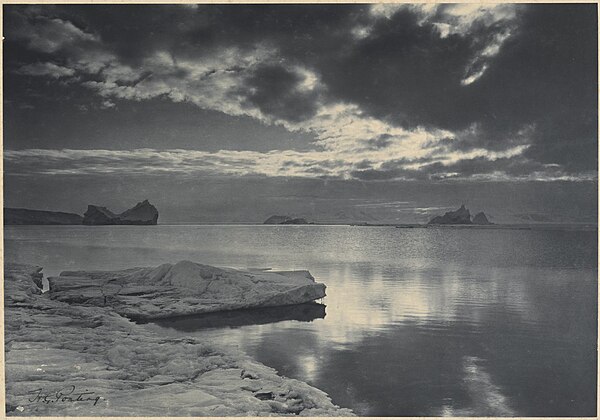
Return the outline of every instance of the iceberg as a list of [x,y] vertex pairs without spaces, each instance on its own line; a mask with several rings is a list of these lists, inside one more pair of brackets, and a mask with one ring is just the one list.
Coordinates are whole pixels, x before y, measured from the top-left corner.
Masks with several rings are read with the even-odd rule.
[[132,208],[127,210],[120,214],[116,214],[112,212],[105,207],[90,205],[84,215],[82,222],[85,225],[156,225],[158,220],[158,210],[147,200],[138,203]]
[[464,203],[460,208],[455,211],[446,212],[443,216],[437,216],[430,220],[428,224],[430,225],[443,224],[472,224],[471,218],[469,210],[465,208]]
[[484,212],[480,212],[476,214],[473,219],[473,224],[482,225],[490,225],[492,224],[487,217]]
[[110,307],[119,314],[135,320],[144,320],[240,309],[289,305],[311,302],[324,297],[326,286],[322,283],[317,283],[308,271],[266,271],[262,270],[244,271],[227,268],[219,268],[187,261],[181,261],[175,264],[164,264],[157,267],[137,268],[115,271],[64,271],[57,277],[49,277],[49,295],[52,299],[68,303]]

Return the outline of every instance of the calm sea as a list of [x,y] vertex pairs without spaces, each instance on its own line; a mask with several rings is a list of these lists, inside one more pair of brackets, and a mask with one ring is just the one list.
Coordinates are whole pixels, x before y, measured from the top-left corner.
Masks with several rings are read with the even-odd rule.
[[597,273],[597,231],[573,230],[402,229],[387,227],[313,226],[157,226],[150,227],[10,226],[5,228],[5,260],[42,264],[46,276],[72,269],[111,269],[154,265],[186,259],[218,266],[308,270],[328,287],[324,304],[179,319],[149,326],[171,336],[196,335],[237,347],[286,376],[303,380],[327,392],[336,404],[354,409],[357,414],[373,416],[596,416]]

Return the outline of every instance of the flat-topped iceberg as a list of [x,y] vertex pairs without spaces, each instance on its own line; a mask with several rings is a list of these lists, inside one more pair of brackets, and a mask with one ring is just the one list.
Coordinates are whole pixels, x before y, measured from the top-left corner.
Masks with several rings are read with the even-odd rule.
[[315,281],[308,271],[282,271],[276,272],[259,270],[243,271],[227,268],[219,268],[187,261],[181,261],[175,264],[166,264],[150,268],[136,268],[117,271],[64,271],[57,277],[49,277],[50,298],[64,302],[100,306],[108,306],[118,313],[133,319],[152,319],[238,309],[290,305],[310,302],[324,297],[326,286]]
[[[276,301],[288,284],[308,283],[308,276],[267,273],[243,273],[184,262],[152,269],[135,269],[116,272],[96,272],[78,276],[60,276],[61,281],[54,281],[55,297],[66,298],[64,302],[41,292],[41,267],[12,264],[5,264],[5,347],[6,409],[9,416],[242,416],[301,415],[305,416],[352,415],[351,411],[334,406],[325,393],[300,381],[279,376],[276,371],[252,360],[235,349],[222,349],[202,339],[161,337],[143,325],[135,323],[115,312],[123,303],[113,306],[108,303],[124,297],[134,298],[133,287],[142,295],[163,286],[179,289],[178,297],[204,290],[211,298],[231,296],[232,300],[245,301],[240,294],[242,290],[254,297],[246,301],[259,302],[257,290],[241,278],[246,278],[262,290],[273,290],[272,298]],[[81,285],[78,289],[55,287],[70,279]],[[100,290],[108,300],[106,305],[94,305],[104,301],[91,290]],[[213,283],[219,282],[229,287],[217,288]],[[73,298],[78,290],[81,294],[80,302]],[[147,297],[147,305],[152,306],[154,299]],[[142,303],[137,310],[144,313]]]

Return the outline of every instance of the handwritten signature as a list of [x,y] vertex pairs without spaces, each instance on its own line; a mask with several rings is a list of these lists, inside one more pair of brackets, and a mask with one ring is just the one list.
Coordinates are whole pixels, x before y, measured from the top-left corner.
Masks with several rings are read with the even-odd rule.
[[99,401],[103,399],[103,397],[93,395],[96,393],[86,390],[84,391],[76,390],[76,385],[68,385],[56,391],[45,391],[44,389],[40,388],[27,392],[32,395],[29,399],[29,402],[34,403],[38,402],[47,404],[58,403],[92,402],[95,407]]

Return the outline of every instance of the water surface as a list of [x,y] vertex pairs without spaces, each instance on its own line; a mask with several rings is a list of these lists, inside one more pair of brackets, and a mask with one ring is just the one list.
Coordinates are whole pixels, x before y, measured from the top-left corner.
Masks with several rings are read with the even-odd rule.
[[112,269],[153,265],[185,259],[213,265],[235,267],[270,267],[276,269],[307,269],[328,287],[324,305],[177,320],[151,325],[154,329],[171,336],[196,335],[239,348],[287,376],[303,380],[327,392],[336,404],[354,409],[357,414],[373,416],[436,416],[440,415],[515,416],[596,416],[597,268],[597,231],[573,230],[397,229],[390,227],[302,226],[10,226],[5,228],[5,259],[42,265],[47,276],[67,269]]

